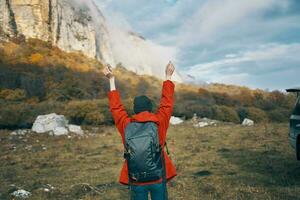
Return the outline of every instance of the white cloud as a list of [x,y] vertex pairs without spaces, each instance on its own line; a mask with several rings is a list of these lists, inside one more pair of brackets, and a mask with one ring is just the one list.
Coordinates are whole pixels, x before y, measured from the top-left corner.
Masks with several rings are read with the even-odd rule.
[[211,0],[207,1],[179,28],[179,45],[183,46],[190,45],[194,45],[200,43],[210,43],[215,41],[216,37],[222,37],[223,32],[228,32],[227,29],[234,28],[234,29],[246,20],[253,18],[257,18],[261,16],[261,12],[274,7],[278,7],[284,9],[286,9],[288,1],[268,0],[261,1],[261,0],[242,1],[234,0],[225,0],[221,1],[217,0]]
[[[257,62],[261,61],[279,59],[283,59],[287,57],[289,58],[293,57],[300,60],[297,55],[300,51],[300,43],[295,43],[297,44],[272,44],[262,45],[258,50],[252,51],[248,51],[240,53],[239,55],[235,54],[227,54],[224,59],[206,63],[202,63],[189,67],[189,72],[200,70],[198,71],[216,70],[216,68],[219,68],[224,66],[233,65],[242,65],[242,63],[247,62]],[[286,66],[284,67],[288,67],[290,66]]]
[[298,69],[300,72],[300,66],[294,63],[300,63],[300,57],[298,56],[300,51],[300,43],[293,44],[270,44],[262,45],[256,50],[251,51],[241,52],[237,54],[230,54],[226,55],[223,59],[212,61],[213,62],[202,63],[189,67],[186,73],[188,74],[192,74],[198,78],[204,80],[208,82],[219,82],[232,84],[247,85],[257,85],[255,84],[251,84],[245,79],[251,79],[251,77],[253,82],[256,76],[260,76],[266,74],[269,78],[271,73],[272,75],[276,70],[282,72],[289,71],[292,69]]
[[[278,72],[289,74],[292,78],[285,80],[290,83],[296,78],[290,69],[298,69],[300,61],[298,57],[300,38],[295,36],[300,33],[300,15],[296,13],[291,14],[290,11],[298,2],[291,0],[253,0],[249,1],[231,0],[160,0],[156,1],[140,0],[130,0],[122,1],[106,0],[105,7],[106,18],[112,18],[119,27],[125,27],[146,37],[156,44],[161,44],[173,49],[176,53],[175,57],[181,72],[192,73],[198,75],[197,79],[210,81],[243,84],[260,87],[265,87],[267,80],[270,88],[279,86],[276,81],[271,80],[279,77]],[[261,77],[266,73],[266,80]]]

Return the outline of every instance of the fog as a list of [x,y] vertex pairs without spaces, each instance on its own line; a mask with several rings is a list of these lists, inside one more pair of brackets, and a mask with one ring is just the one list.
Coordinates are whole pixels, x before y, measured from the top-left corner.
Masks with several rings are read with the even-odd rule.
[[[97,34],[100,39],[100,33],[103,39],[103,30],[107,31],[108,35],[108,38],[104,38],[110,42],[110,48],[104,49],[107,51],[111,51],[113,57],[113,61],[107,61],[115,67],[117,63],[121,63],[126,69],[136,72],[138,74],[146,74],[153,75],[160,78],[164,78],[164,72],[166,64],[171,60],[176,64],[176,49],[169,47],[160,45],[155,43],[140,36],[128,29],[128,27],[123,27],[117,26],[109,22],[108,16],[104,16],[98,7],[93,0],[72,0],[80,6],[89,9],[92,19],[95,24]],[[176,73],[173,80],[181,82],[180,76]]]

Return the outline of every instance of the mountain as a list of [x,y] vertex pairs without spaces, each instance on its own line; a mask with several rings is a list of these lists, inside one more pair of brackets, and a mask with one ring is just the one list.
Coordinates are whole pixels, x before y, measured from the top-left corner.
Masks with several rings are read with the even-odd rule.
[[[175,53],[169,48],[158,45],[134,33],[117,28],[107,23],[106,19],[93,1],[94,0],[1,0],[0,5],[0,39],[5,41],[16,38],[20,39],[25,38],[25,39],[34,38],[49,42],[51,44],[67,52],[79,51],[91,58],[95,58],[105,63],[108,63],[114,66],[118,63],[122,63],[122,66],[138,74],[142,74],[153,75],[160,78],[164,78],[164,68],[169,59],[173,59]],[[176,73],[175,80],[181,82],[180,76]]]

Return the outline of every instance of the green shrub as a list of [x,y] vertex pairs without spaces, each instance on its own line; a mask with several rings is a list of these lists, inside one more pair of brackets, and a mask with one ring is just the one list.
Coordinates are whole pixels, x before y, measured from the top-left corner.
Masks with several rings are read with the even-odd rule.
[[96,110],[97,110],[97,106],[96,102],[90,101],[70,101],[65,104],[64,112],[65,116],[69,119],[71,123],[80,124],[84,123],[86,117],[88,113],[93,112]]
[[241,107],[237,109],[237,112],[241,122],[246,118],[248,118],[252,120],[257,123],[264,122],[268,121],[268,117],[266,113],[262,110],[258,108],[252,107]]
[[198,114],[197,115],[197,116],[202,117],[213,118],[213,112],[212,107],[207,105],[191,104],[187,109],[189,112],[189,116],[193,116],[194,113]]
[[109,112],[108,103],[105,105],[102,103],[106,101],[90,100],[86,100],[82,101],[70,101],[65,104],[64,111],[64,115],[68,118],[71,123],[80,124],[86,124],[93,125],[100,124],[111,123],[112,119],[111,118],[111,114],[107,112]]
[[221,121],[230,122],[239,123],[240,121],[239,117],[237,113],[233,108],[226,106],[213,106],[213,118]]
[[266,112],[258,108],[253,107],[249,107],[248,110],[248,116],[246,116],[255,122],[258,123],[262,122],[266,122],[268,119],[268,117],[266,113],[264,113]]
[[282,108],[277,108],[279,109],[275,109],[268,112],[267,113],[269,120],[275,122],[288,122],[291,112],[290,110]]
[[193,117],[194,112],[195,112],[191,106],[192,105],[196,105],[192,102],[194,101],[184,101],[180,103],[174,105],[173,114],[174,116],[183,117],[187,118],[188,119]]
[[8,128],[12,129],[17,128],[31,128],[37,116],[46,114],[53,113],[61,114],[61,109],[62,111],[63,106],[61,103],[57,102],[44,102],[36,104],[20,103],[10,103],[10,104],[6,102],[7,103],[1,103],[0,106],[0,128]]
[[11,129],[16,128],[25,128],[31,127],[32,124],[34,120],[31,111],[32,113],[32,106],[23,103],[21,104],[1,104],[0,107],[0,128],[7,128]]
[[98,124],[103,124],[105,120],[105,116],[101,113],[100,114],[99,110],[95,110],[95,111],[87,113],[85,117],[84,123],[85,122],[87,124],[93,125]]
[[0,89],[0,99],[3,99],[7,101],[21,101],[26,99],[26,92],[24,90],[20,89],[13,89],[15,90],[9,89]]

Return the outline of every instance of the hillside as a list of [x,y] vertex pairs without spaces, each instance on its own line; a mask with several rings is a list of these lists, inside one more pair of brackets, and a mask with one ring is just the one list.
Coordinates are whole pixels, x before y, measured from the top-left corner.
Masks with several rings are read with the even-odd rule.
[[[35,39],[29,39],[26,43],[23,39],[12,42],[0,42],[0,128],[30,127],[37,115],[53,112],[64,114],[75,124],[112,124],[112,119],[108,109],[107,94],[109,87],[108,82],[101,72],[103,66],[101,62],[87,57],[79,53],[66,53],[48,43]],[[295,99],[293,95],[284,94],[278,91],[266,92],[259,90],[251,90],[245,87],[231,86],[227,88],[223,85],[221,91],[212,86],[198,87],[180,83],[176,83],[176,89],[174,115],[180,117],[191,118],[195,112],[199,117],[206,117],[226,121],[238,123],[246,117],[252,118],[257,122],[275,121],[281,122],[287,120]],[[161,93],[162,80],[148,75],[141,76],[127,70],[119,64],[115,69],[117,87],[120,91],[124,103],[130,114],[132,114],[131,104],[135,95],[147,94],[154,102],[154,106],[158,106]]]

